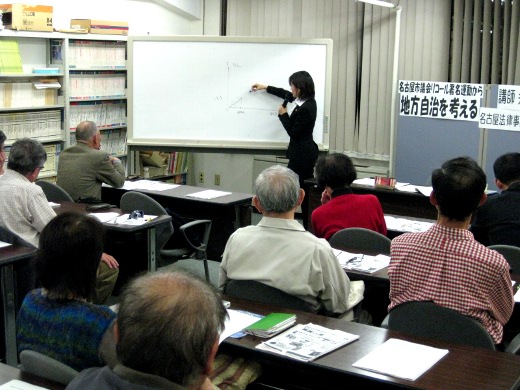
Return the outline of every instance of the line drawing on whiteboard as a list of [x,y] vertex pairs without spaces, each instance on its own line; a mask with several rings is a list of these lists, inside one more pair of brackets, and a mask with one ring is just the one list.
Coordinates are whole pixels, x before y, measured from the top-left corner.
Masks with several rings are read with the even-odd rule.
[[[266,101],[266,93],[253,92],[249,90],[248,92],[243,92],[241,96],[235,95],[231,98],[230,86],[237,84],[232,82],[233,70],[238,70],[242,68],[242,64],[235,62],[226,62],[226,71],[227,75],[226,79],[227,83],[226,90],[226,98],[227,106],[226,111],[234,110],[238,114],[245,114],[245,110],[263,111],[268,112],[271,117],[277,115],[276,104],[273,99],[273,97],[269,97]],[[224,100],[219,95],[216,100]]]

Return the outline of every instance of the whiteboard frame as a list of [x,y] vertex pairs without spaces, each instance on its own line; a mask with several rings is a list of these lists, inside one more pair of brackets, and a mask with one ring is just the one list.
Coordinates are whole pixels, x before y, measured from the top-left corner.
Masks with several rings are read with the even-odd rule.
[[134,67],[133,61],[134,42],[152,41],[159,42],[171,41],[176,42],[203,42],[256,43],[318,45],[324,45],[326,48],[325,83],[323,109],[323,141],[317,145],[320,151],[329,151],[331,93],[332,79],[332,57],[333,41],[329,39],[301,39],[254,37],[230,37],[208,36],[128,36],[128,118],[127,141],[128,146],[151,146],[193,148],[207,149],[207,151],[225,149],[274,151],[287,149],[288,142],[242,141],[229,141],[186,139],[160,139],[134,138],[133,123],[134,102],[133,91]]

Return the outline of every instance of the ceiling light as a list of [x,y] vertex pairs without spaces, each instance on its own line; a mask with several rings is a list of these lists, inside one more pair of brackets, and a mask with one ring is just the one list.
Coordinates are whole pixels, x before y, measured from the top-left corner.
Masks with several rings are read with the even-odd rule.
[[394,8],[396,6],[393,4],[385,1],[379,0],[358,0],[358,1],[371,4],[374,5],[390,8]]

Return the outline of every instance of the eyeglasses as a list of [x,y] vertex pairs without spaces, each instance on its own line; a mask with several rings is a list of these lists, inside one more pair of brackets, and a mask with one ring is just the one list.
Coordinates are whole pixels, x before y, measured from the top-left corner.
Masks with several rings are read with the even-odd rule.
[[133,210],[129,215],[128,219],[136,219],[136,220],[140,218],[144,218],[144,211],[142,210]]

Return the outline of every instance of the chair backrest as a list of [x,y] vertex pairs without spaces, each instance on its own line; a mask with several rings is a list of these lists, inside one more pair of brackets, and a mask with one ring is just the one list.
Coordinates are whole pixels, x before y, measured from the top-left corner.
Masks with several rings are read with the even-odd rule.
[[494,350],[495,346],[492,338],[485,328],[476,320],[451,309],[437,305],[430,301],[424,301],[422,302],[409,302],[398,305],[392,309],[383,322],[382,327],[416,336],[435,339],[451,343],[460,344],[475,347]]
[[509,264],[511,269],[511,274],[520,274],[520,248],[515,246],[507,245],[492,245],[487,247],[496,251],[503,255]]
[[78,374],[78,371],[50,357],[35,351],[29,350],[25,350],[20,353],[20,364],[19,368],[25,371],[56,382],[66,385]]
[[[159,216],[168,214],[162,205],[146,194],[134,191],[128,191],[123,194],[120,200],[120,208],[125,213],[130,213],[135,210],[141,210],[148,215],[155,215]],[[169,224],[162,224],[156,227],[156,242],[157,254],[162,249],[173,233],[173,226],[170,222]]]
[[48,201],[53,202],[68,201],[72,202],[73,200],[71,196],[63,189],[56,184],[43,180],[39,180],[34,183],[41,187]]
[[390,250],[391,240],[387,237],[377,232],[363,228],[345,228],[337,232],[330,238],[329,243],[333,248],[340,249],[377,252],[381,254],[390,254]]
[[226,286],[224,292],[227,295],[260,303],[269,304],[306,312],[314,312],[312,305],[299,298],[298,298],[278,289],[253,280],[230,280]]

